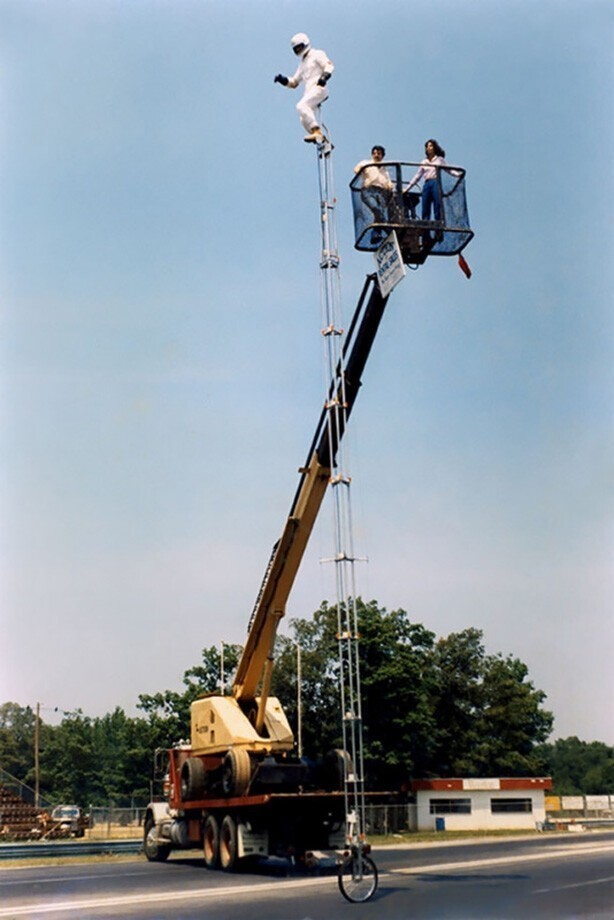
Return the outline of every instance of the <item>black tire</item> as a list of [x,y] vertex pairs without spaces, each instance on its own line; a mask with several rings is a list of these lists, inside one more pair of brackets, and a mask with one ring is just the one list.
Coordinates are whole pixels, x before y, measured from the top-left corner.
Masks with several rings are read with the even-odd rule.
[[378,885],[378,873],[376,865],[368,856],[356,854],[346,859],[340,866],[338,872],[338,885],[343,896],[352,903],[362,903],[368,901],[376,892]]
[[236,870],[238,866],[238,850],[237,827],[236,821],[232,815],[228,814],[224,818],[220,829],[219,846],[219,859],[222,870],[228,872],[232,872]]
[[324,761],[324,786],[329,791],[338,791],[344,789],[346,775],[350,776],[354,773],[352,759],[349,753],[343,749],[335,749],[328,752]]
[[230,796],[242,796],[248,789],[251,777],[251,760],[247,751],[242,748],[231,748],[224,758],[222,780],[222,785],[225,795]]
[[163,862],[168,859],[171,850],[170,846],[160,844],[155,837],[155,821],[150,813],[146,819],[144,827],[144,834],[143,847],[145,855],[148,861],[153,862]]
[[184,763],[181,770],[181,796],[184,801],[194,801],[202,798],[204,794],[205,784],[205,767],[203,762],[200,758],[194,757],[189,757]]
[[203,831],[203,854],[206,867],[210,869],[217,869],[219,865],[220,854],[219,850],[220,836],[220,830],[218,820],[214,815],[210,814],[206,818]]

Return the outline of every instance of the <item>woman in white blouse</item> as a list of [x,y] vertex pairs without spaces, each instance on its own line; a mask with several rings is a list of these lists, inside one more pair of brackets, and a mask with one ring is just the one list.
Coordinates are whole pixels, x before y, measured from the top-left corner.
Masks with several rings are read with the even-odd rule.
[[434,219],[438,221],[441,219],[441,204],[437,171],[437,167],[447,166],[445,159],[445,151],[435,139],[428,139],[425,144],[426,158],[422,160],[419,169],[404,191],[408,191],[423,178],[422,199],[422,220],[430,220],[431,209],[434,213]]

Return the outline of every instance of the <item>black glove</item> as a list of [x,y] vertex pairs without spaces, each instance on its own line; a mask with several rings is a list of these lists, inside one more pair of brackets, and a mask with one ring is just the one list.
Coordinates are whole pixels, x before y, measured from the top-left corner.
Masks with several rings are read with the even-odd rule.
[[281,74],[277,74],[274,79],[274,83],[279,83],[284,86],[287,86],[288,82],[288,78],[285,76]]
[[323,73],[321,77],[319,78],[318,83],[319,86],[325,86],[331,75],[330,73]]

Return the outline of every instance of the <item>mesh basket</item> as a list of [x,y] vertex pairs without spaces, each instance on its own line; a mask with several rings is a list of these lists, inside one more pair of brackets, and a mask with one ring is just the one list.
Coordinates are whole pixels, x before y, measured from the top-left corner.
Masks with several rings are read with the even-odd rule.
[[369,164],[362,167],[350,184],[353,208],[355,235],[355,248],[362,251],[376,251],[392,230],[396,231],[404,262],[423,262],[428,255],[458,255],[474,236],[469,224],[465,188],[465,172],[461,167],[447,166],[436,166],[436,179],[428,183],[418,184],[407,191],[407,187],[419,167],[420,163],[387,161],[375,167]]

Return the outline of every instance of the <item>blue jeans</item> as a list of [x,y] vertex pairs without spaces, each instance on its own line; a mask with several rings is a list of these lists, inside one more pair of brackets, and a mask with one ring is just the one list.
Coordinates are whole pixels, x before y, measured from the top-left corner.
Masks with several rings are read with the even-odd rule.
[[422,220],[430,220],[431,207],[433,207],[435,221],[441,219],[441,205],[439,187],[437,179],[428,179],[424,182],[422,194]]
[[362,189],[361,196],[363,201],[371,211],[373,215],[373,220],[377,223],[385,223],[388,219],[388,207],[391,197],[391,192],[387,189],[376,186],[371,186],[367,189]]

